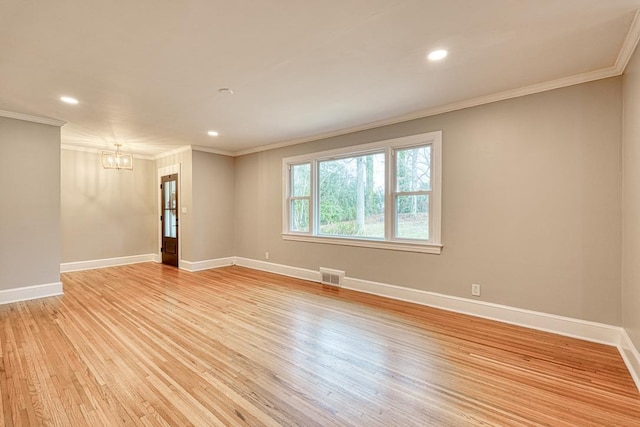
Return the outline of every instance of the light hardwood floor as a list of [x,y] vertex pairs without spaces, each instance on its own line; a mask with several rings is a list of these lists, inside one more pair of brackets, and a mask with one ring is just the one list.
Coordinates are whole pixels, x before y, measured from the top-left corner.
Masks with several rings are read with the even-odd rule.
[[191,273],[152,263],[135,265],[63,274],[64,296],[0,306],[0,426],[25,425],[284,425],[323,426],[342,425],[373,426],[533,426],[640,426],[640,396],[615,348],[438,310],[236,267]]

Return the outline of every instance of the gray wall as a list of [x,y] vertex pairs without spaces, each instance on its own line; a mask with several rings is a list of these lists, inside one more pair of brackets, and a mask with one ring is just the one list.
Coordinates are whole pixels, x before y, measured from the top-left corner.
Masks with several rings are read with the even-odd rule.
[[188,150],[156,160],[156,169],[177,164],[181,164],[180,187],[180,206],[187,209],[187,213],[180,213],[179,219],[180,229],[181,260],[194,262],[233,256],[234,252],[234,158],[205,152]]
[[192,151],[192,198],[192,219],[197,238],[193,238],[191,257],[188,261],[199,261],[234,256],[234,158],[200,151]]
[[636,348],[640,348],[640,204],[640,54],[637,50],[632,58],[624,76],[623,95],[624,100],[623,131],[623,248],[623,271],[622,294],[623,326],[634,343]]
[[67,150],[61,150],[61,199],[62,263],[157,253],[156,207],[155,162],[150,160],[134,159],[134,170],[106,170],[101,165],[100,154]]
[[60,282],[60,127],[40,124],[0,117],[0,180],[3,184],[0,209],[0,234],[2,241],[0,252],[0,290]]
[[[347,276],[470,298],[470,283],[481,283],[483,292],[481,300],[582,319],[617,325],[621,325],[621,123],[622,91],[621,78],[612,78],[319,141],[235,158],[236,255],[264,260],[264,252],[269,250],[271,262],[317,270],[319,266],[346,270]],[[281,239],[282,189],[282,158],[295,155],[437,130],[443,130],[443,254],[435,255],[288,241]]]

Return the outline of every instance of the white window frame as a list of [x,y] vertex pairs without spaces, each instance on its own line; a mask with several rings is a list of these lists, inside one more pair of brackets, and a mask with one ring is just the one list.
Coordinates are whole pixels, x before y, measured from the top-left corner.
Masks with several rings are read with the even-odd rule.
[[[287,218],[289,219],[288,225],[289,231],[291,228],[290,220],[291,216],[292,202],[298,200],[308,200],[309,206],[309,214],[310,216],[308,224],[309,232],[297,231],[293,231],[290,233],[299,234],[310,234],[314,231],[313,217],[312,213],[314,204],[314,188],[313,167],[312,162],[301,162],[297,163],[289,163],[287,166],[288,173],[287,174],[287,197],[285,201],[288,210],[288,214]],[[290,172],[294,166],[300,166],[309,164],[311,177],[310,178],[310,183],[309,196],[291,196],[291,185],[293,177]]]
[[[431,132],[386,140],[355,146],[285,158],[283,160],[283,183],[282,236],[284,240],[331,244],[436,254],[440,254],[443,246],[441,237],[442,173],[442,131]],[[380,152],[385,152],[385,239],[380,239],[359,237],[319,235],[319,215],[316,209],[318,205],[319,190],[316,186],[319,161],[357,156]],[[395,152],[399,150],[431,144],[431,192],[421,192],[430,194],[429,212],[429,240],[401,239],[395,237],[396,227],[395,198],[398,194],[396,183],[396,167]],[[311,187],[309,209],[309,232],[290,232],[291,199],[291,179],[290,174],[291,166],[308,163],[311,167],[310,183]]]

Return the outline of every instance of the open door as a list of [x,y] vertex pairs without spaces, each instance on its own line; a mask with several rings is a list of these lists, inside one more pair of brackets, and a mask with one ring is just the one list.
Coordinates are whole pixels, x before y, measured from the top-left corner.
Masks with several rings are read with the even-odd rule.
[[162,242],[162,263],[178,267],[178,177],[178,173],[161,177],[161,202]]

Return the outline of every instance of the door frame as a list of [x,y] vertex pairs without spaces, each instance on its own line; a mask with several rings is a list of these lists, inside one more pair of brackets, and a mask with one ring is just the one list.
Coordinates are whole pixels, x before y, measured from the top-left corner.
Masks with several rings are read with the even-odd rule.
[[[178,180],[177,184],[179,197],[178,198],[177,216],[179,225],[181,225],[182,201],[181,172],[181,163],[176,164],[160,168],[157,171],[157,184],[156,188],[157,200],[156,206],[157,212],[156,219],[158,222],[157,232],[158,230],[158,243],[157,258],[156,262],[162,263],[162,254],[161,250],[162,246],[162,221],[159,219],[162,214],[161,210],[162,198],[160,186],[161,186],[161,178],[168,175],[177,174],[178,176]],[[179,226],[178,231],[178,268],[181,268],[182,264],[182,248],[181,239],[182,233]]]

